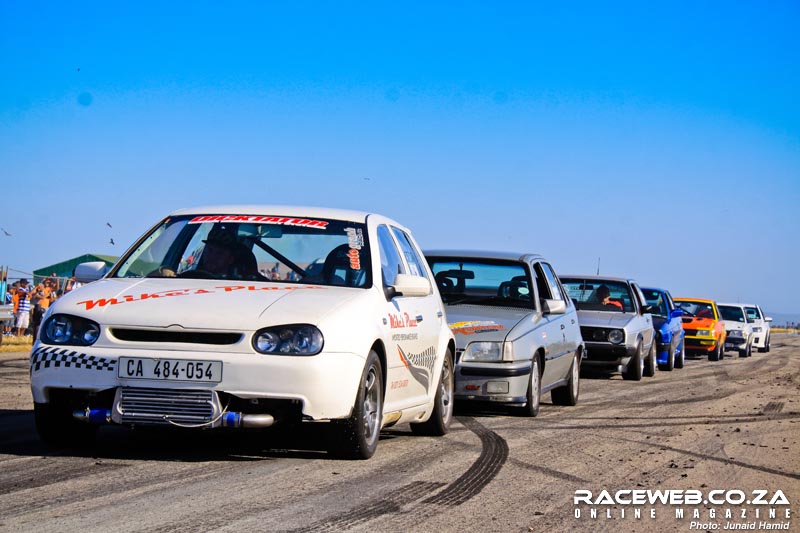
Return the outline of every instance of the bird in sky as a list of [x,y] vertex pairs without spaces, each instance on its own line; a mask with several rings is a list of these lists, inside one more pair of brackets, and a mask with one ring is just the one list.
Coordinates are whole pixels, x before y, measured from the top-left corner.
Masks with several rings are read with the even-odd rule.
[[110,242],[111,245],[115,245],[114,239],[112,237],[109,242]]
[[106,222],[106,225],[110,228],[112,228],[112,225],[108,222]]
[[2,230],[5,235],[5,236],[9,237],[13,235],[7,231],[3,228],[0,228],[0,230]]

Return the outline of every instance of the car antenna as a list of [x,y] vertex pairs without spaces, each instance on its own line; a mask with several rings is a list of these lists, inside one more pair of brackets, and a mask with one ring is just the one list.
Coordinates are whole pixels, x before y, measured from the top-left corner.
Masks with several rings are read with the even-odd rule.
[[599,275],[600,271],[600,257],[598,257],[597,266],[596,276],[597,275]]

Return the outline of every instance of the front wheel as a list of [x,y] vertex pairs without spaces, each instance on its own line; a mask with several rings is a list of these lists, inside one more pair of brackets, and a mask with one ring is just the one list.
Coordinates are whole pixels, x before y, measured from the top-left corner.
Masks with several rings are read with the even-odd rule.
[[643,372],[643,376],[651,377],[655,376],[657,365],[657,351],[655,338],[651,343],[651,345]]
[[746,357],[750,357],[752,354],[752,347],[751,343],[747,343],[745,349],[739,351],[739,357],[746,358]]
[[632,358],[622,375],[624,380],[640,381],[644,371],[644,361],[642,344],[640,342],[637,347],[635,355]]
[[723,357],[722,342],[718,342],[716,346],[714,351],[708,354],[708,361],[720,361]]
[[580,361],[580,354],[576,353],[573,359],[567,385],[563,387],[560,387],[551,391],[551,399],[555,405],[570,406],[575,406],[578,402],[580,383],[580,373],[579,369]]
[[675,368],[676,368],[680,369],[684,367],[685,359],[685,341],[681,341],[681,347],[679,356],[675,359]]
[[453,416],[454,382],[453,360],[449,348],[445,355],[437,391],[434,400],[434,408],[430,417],[426,422],[414,423],[410,425],[412,432],[417,435],[436,436],[441,436],[447,433]]
[[539,413],[541,390],[541,377],[539,367],[538,355],[533,357],[530,376],[526,396],[526,405],[518,410],[519,414],[529,417],[536,417]]
[[329,440],[330,452],[338,457],[346,459],[368,459],[373,455],[377,447],[382,420],[383,398],[383,383],[381,362],[376,352],[372,350],[369,354],[360,383],[352,414],[347,420],[331,421]]
[[674,350],[670,347],[668,350],[667,362],[663,365],[659,365],[659,370],[666,371],[672,371],[676,366],[676,353],[675,355],[676,350]]

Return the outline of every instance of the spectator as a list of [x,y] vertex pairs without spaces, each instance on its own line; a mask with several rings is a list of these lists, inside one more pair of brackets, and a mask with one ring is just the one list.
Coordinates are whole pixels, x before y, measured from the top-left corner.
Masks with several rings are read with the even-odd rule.
[[31,327],[34,340],[36,340],[38,334],[38,330],[43,316],[55,298],[54,283],[51,278],[47,278],[34,289],[31,299],[31,304],[33,307],[33,311],[31,323]]
[[17,336],[22,336],[29,326],[30,316],[30,290],[27,279],[24,278],[19,281],[19,285],[16,290],[13,299],[13,309],[15,317],[15,324],[17,332]]

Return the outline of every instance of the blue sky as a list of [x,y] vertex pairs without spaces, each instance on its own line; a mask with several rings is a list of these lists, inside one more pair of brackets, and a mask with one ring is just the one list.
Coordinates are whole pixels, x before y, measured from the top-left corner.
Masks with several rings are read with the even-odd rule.
[[794,2],[584,3],[407,3],[300,2],[221,4],[217,2],[107,3],[4,2],[0,4],[0,174],[6,193],[0,224],[12,237],[0,236],[0,263],[26,272],[88,252],[117,255],[160,217],[177,208],[220,203],[270,203],[355,208],[390,215],[413,229],[421,246],[533,251],[547,255],[560,273],[592,273],[600,256],[602,273],[631,276],[679,295],[757,302],[772,312],[800,312],[797,272],[800,220],[800,4]]

